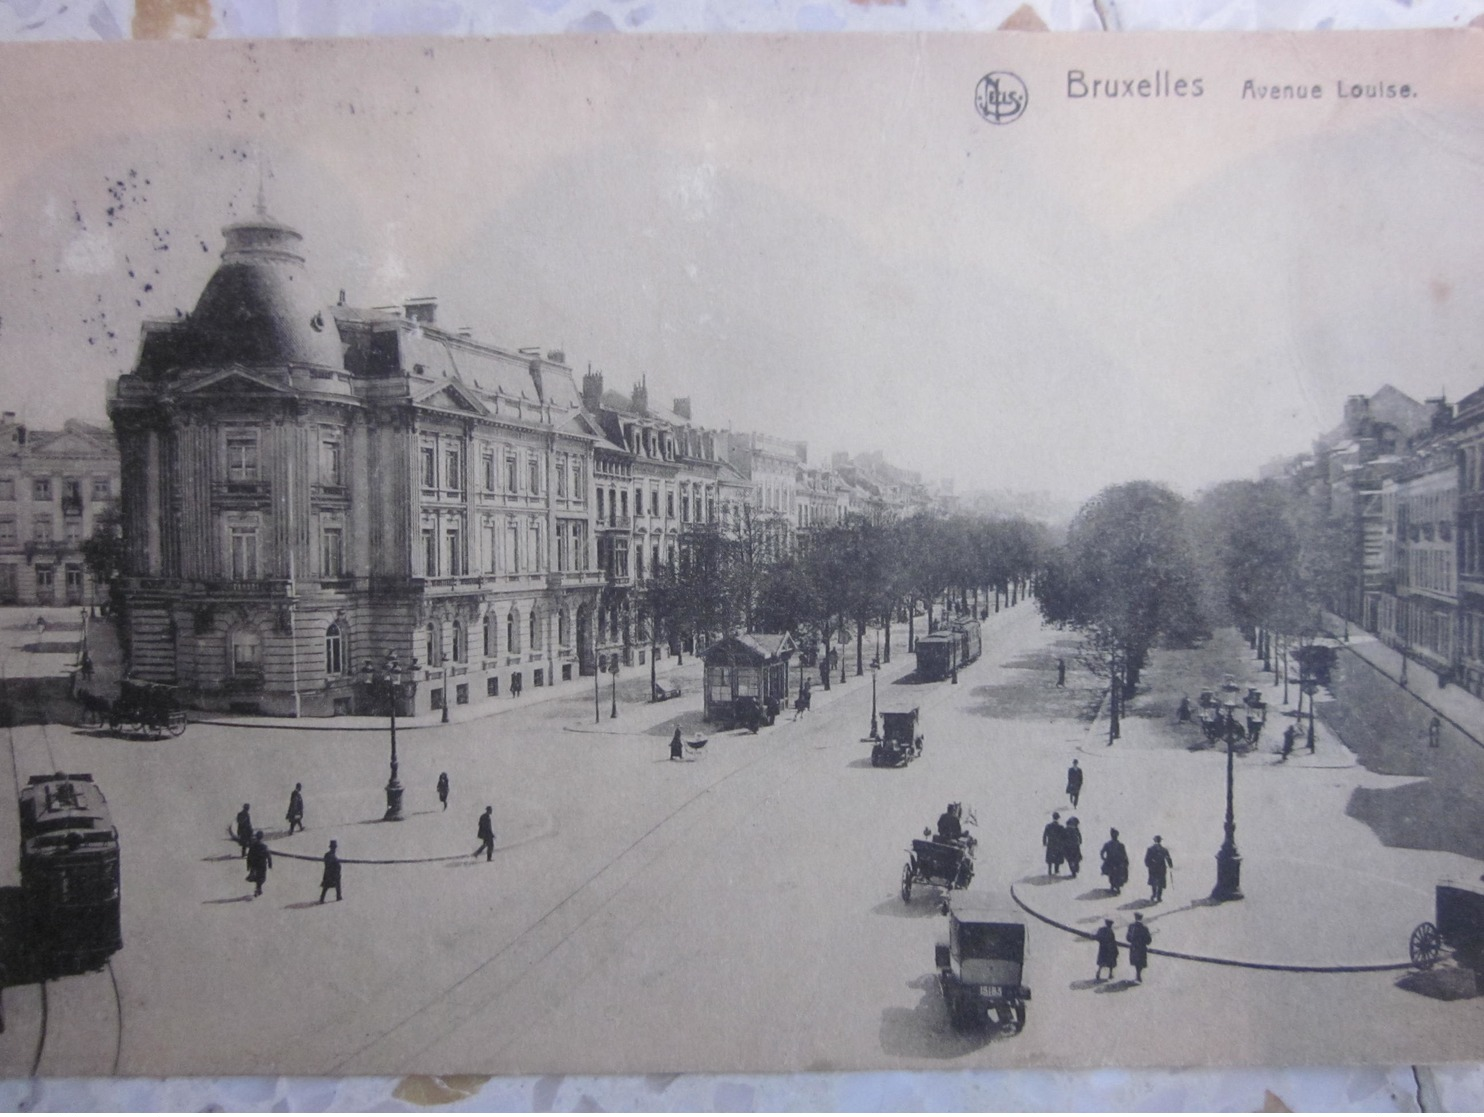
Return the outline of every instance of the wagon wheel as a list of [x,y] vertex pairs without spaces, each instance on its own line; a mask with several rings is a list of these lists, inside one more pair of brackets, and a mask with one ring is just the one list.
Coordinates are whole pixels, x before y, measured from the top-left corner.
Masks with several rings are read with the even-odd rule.
[[903,866],[900,894],[904,903],[910,902],[913,882],[913,872],[911,864],[909,863]]
[[168,730],[171,736],[176,737],[180,736],[185,730],[187,726],[187,716],[184,711],[177,710],[170,713],[168,724]]
[[1410,959],[1414,965],[1424,970],[1430,969],[1440,956],[1442,943],[1437,927],[1432,922],[1423,922],[1413,930],[1409,943]]

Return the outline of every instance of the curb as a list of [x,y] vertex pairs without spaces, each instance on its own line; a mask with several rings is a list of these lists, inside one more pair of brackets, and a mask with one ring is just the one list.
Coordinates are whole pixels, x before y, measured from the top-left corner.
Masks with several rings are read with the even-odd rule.
[[[1413,968],[1411,962],[1324,966],[1261,962],[1233,959],[1179,952],[1150,946],[1148,952],[1159,956],[1208,964],[1248,969],[1284,972],[1346,974],[1409,970]],[[1009,888],[1012,899],[1027,913],[1046,924],[1084,939],[1093,940],[1094,934],[1061,923],[1031,908],[1018,894],[1013,884]]]

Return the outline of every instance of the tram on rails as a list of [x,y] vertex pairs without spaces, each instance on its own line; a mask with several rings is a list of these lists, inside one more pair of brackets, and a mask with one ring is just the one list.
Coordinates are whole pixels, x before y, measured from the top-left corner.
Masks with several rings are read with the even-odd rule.
[[106,800],[90,773],[68,774],[33,775],[18,796],[21,828],[21,880],[29,917],[34,955],[51,974],[77,973],[101,967],[122,945],[120,921],[120,846]]
[[919,638],[915,645],[918,677],[924,680],[941,680],[978,659],[982,650],[981,628],[978,621],[970,619],[954,621],[930,634]]

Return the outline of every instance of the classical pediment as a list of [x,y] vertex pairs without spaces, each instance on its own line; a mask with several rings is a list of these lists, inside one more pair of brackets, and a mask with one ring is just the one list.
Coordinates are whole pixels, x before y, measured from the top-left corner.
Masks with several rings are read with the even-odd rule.
[[180,382],[177,390],[181,396],[233,396],[270,394],[287,396],[296,394],[285,385],[241,367],[234,367],[213,372],[194,380],[184,379]]
[[416,406],[479,415],[489,414],[487,409],[469,392],[460,385],[450,383],[441,385],[415,398],[413,402]]
[[104,453],[113,453],[113,447],[105,443],[74,432],[61,432],[41,443],[33,441],[29,449],[34,453],[63,457],[86,457]]

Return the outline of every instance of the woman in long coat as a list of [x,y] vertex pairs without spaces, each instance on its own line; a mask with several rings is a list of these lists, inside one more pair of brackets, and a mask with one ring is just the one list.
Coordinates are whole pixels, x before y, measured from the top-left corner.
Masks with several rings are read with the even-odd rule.
[[1070,871],[1070,877],[1077,878],[1082,860],[1082,838],[1079,821],[1076,817],[1070,817],[1063,829],[1063,852]]
[[1094,937],[1098,944],[1096,981],[1103,980],[1102,972],[1105,967],[1108,971],[1108,979],[1112,979],[1118,962],[1119,946],[1113,927],[1113,919],[1107,918]]
[[324,868],[322,877],[320,903],[324,903],[326,895],[330,889],[334,889],[337,901],[341,900],[341,865],[337,851],[337,843],[334,839],[329,842],[329,848],[323,858]]
[[1148,949],[1152,940],[1152,935],[1147,924],[1143,922],[1142,913],[1135,913],[1135,922],[1129,926],[1126,937],[1129,948],[1129,960],[1136,973],[1136,981],[1142,983],[1142,973],[1148,964]]
[[1101,847],[1101,873],[1108,877],[1110,890],[1119,895],[1123,886],[1127,883],[1129,871],[1129,863],[1126,849],[1119,840],[1119,833],[1117,829],[1110,829],[1110,839]]

